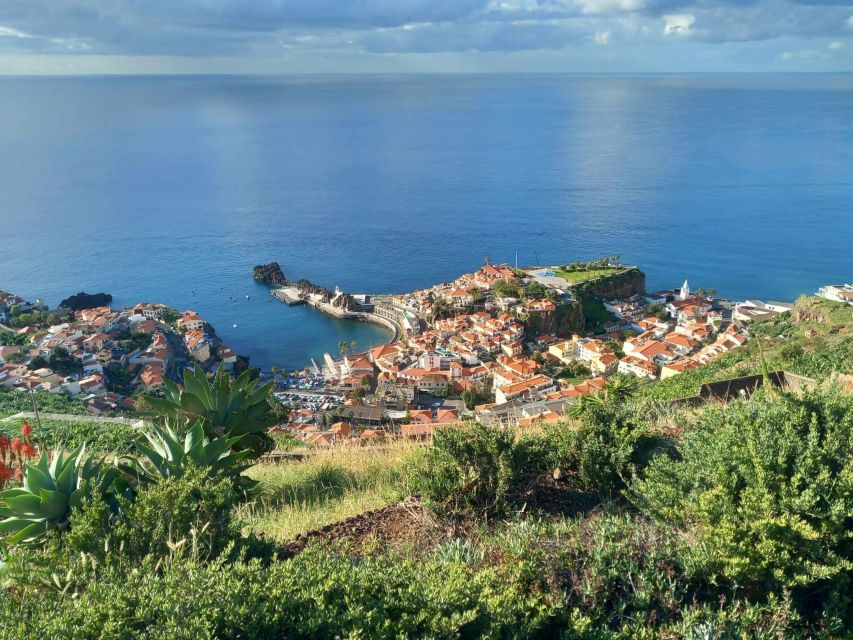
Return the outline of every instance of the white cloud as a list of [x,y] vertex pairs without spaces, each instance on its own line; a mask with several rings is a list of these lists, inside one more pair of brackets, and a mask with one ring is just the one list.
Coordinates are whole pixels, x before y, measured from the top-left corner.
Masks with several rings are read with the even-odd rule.
[[610,42],[611,34],[611,30],[597,31],[594,36],[594,42],[599,45],[606,45]]
[[842,42],[838,41],[834,41],[829,44],[827,48],[831,51],[839,51],[845,48],[845,44]]
[[588,14],[598,14],[616,12],[638,11],[646,7],[646,0],[576,0],[577,5],[581,8],[582,12]]
[[0,37],[19,38],[32,38],[33,36],[29,34],[19,30],[13,28],[0,25]]
[[688,34],[691,27],[696,21],[695,15],[690,14],[671,14],[663,16],[664,22],[663,35],[684,35]]

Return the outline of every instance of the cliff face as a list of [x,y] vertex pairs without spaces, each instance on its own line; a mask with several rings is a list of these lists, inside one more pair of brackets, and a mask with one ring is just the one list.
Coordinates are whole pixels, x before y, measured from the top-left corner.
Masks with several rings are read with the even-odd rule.
[[84,292],[80,292],[61,301],[59,307],[66,308],[75,311],[106,306],[112,301],[112,296],[106,293],[90,294]]
[[253,275],[254,279],[264,283],[279,287],[288,285],[290,283],[285,276],[283,271],[277,262],[273,262],[266,264],[253,267]]
[[580,284],[573,288],[573,291],[578,298],[599,298],[605,300],[610,300],[618,298],[628,298],[632,296],[645,294],[645,286],[646,276],[640,269],[635,268],[607,277]]
[[553,333],[564,337],[584,329],[584,317],[581,305],[577,300],[567,304],[559,304],[554,312],[543,314],[532,314],[525,321],[526,333],[531,337]]

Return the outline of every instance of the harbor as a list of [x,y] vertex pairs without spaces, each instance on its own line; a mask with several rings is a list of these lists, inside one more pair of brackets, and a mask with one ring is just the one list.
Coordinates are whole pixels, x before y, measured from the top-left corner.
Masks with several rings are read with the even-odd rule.
[[302,304],[306,301],[300,296],[298,288],[294,286],[288,286],[274,289],[270,292],[272,296],[290,306]]

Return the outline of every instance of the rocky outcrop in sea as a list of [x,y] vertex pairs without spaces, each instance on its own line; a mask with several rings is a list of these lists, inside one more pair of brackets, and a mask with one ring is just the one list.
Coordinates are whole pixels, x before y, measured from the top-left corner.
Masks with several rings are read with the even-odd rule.
[[253,268],[253,275],[254,279],[264,283],[279,287],[286,286],[290,284],[280,266],[277,262],[272,262],[264,265],[258,265]]
[[112,295],[106,293],[88,294],[84,292],[80,292],[61,301],[59,306],[73,311],[95,308],[109,305],[112,300]]

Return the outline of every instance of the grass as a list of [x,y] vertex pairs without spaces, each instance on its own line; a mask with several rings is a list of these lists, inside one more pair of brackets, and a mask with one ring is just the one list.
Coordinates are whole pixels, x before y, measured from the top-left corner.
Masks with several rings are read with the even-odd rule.
[[581,282],[615,274],[620,270],[616,268],[608,267],[603,269],[598,269],[586,271],[568,271],[562,268],[558,268],[554,271],[556,276],[562,278],[571,284],[576,284]]
[[[133,450],[134,444],[141,433],[136,428],[122,424],[86,421],[86,416],[81,416],[80,420],[67,419],[63,420],[43,419],[37,421],[33,418],[27,419],[33,430],[33,440],[36,445],[50,448],[63,447],[70,450],[85,445],[90,452],[107,453],[105,452],[128,453]],[[20,430],[23,420],[0,421],[0,433],[12,438],[20,436]]]
[[[55,413],[85,415],[89,415],[86,406],[82,401],[69,398],[63,394],[55,394],[44,391],[35,392],[35,397],[39,410],[44,413]],[[2,389],[0,393],[0,419],[21,412],[28,412],[33,411],[32,398],[29,393],[14,390]]]
[[252,502],[244,507],[241,514],[245,532],[263,533],[266,537],[283,543],[296,536],[352,516],[398,502],[408,495],[410,465],[423,451],[423,447],[417,444],[401,441],[382,447],[343,447],[319,450],[313,455],[300,462],[264,463],[256,465],[247,474],[260,482],[261,494]]
[[605,308],[604,304],[601,300],[594,298],[584,298],[582,301],[582,309],[584,317],[587,323],[587,327],[594,330],[598,328],[605,323],[614,320],[615,316]]

